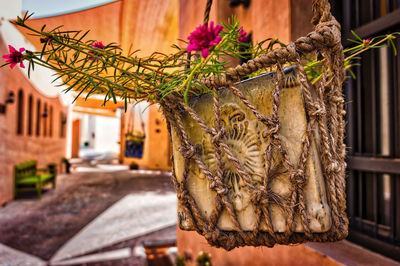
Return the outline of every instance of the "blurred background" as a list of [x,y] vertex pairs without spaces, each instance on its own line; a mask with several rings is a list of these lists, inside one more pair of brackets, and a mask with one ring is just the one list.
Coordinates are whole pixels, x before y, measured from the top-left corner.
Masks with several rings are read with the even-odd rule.
[[[400,57],[391,50],[384,48],[361,57],[361,65],[354,69],[357,79],[345,82],[348,158],[348,213],[350,220],[350,234],[348,240],[329,244],[310,244],[269,248],[238,248],[230,252],[210,247],[197,233],[176,230],[176,197],[171,179],[171,163],[172,149],[166,123],[157,106],[144,102],[129,105],[125,113],[123,101],[104,103],[101,95],[87,99],[74,93],[64,94],[63,87],[51,82],[55,75],[49,70],[36,67],[28,80],[26,69],[5,67],[0,69],[0,207],[0,265],[174,265],[177,255],[188,265],[195,265],[200,251],[211,255],[212,265],[399,265],[400,257],[400,81]],[[123,50],[140,49],[139,55],[145,56],[155,51],[173,53],[172,44],[184,45],[177,39],[185,39],[202,21],[206,0],[11,0],[0,0],[0,54],[8,54],[8,45],[29,50],[41,49],[40,41],[9,22],[27,11],[35,13],[27,24],[39,30],[45,23],[48,29],[63,25],[66,30],[90,30],[87,38],[105,43],[117,42]],[[312,31],[310,22],[312,15],[311,0],[214,0],[210,21],[225,22],[234,14],[255,43],[271,36],[286,44]],[[363,1],[338,0],[332,1],[332,11],[342,25],[343,45],[349,46],[350,31],[355,30],[363,39],[382,34],[400,31],[400,0],[379,0]],[[19,183],[19,173],[28,169],[42,169],[46,174],[46,183],[29,190]],[[400,45],[396,39],[397,51]]]

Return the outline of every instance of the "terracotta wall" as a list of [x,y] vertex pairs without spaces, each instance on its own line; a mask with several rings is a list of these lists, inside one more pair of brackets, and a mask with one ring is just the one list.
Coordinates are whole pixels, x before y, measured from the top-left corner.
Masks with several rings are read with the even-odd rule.
[[[166,53],[172,51],[171,45],[176,42],[178,30],[178,0],[148,0],[144,1],[140,0],[118,0],[113,2],[88,9],[67,14],[35,19],[30,20],[28,24],[35,28],[40,29],[45,23],[48,30],[64,24],[63,30],[75,30],[90,31],[86,37],[86,41],[90,39],[101,41],[105,44],[113,42],[119,45],[127,53],[131,45],[132,51],[139,50],[140,55],[148,55],[156,51]],[[27,35],[23,29],[20,29],[30,41],[34,43],[37,47],[42,47],[36,38]]]
[[[240,23],[247,32],[253,32],[253,41],[260,41],[267,38],[277,38],[283,42],[289,42],[291,38],[291,17],[290,0],[273,1],[263,0],[252,0],[248,8],[241,6],[235,8],[231,8],[228,0],[214,0],[210,16],[210,21],[214,21],[219,23],[223,22],[225,23],[234,15],[238,18]],[[206,0],[180,0],[179,13],[179,37],[186,40],[190,32],[203,22],[203,16]]]
[[279,265],[288,265],[292,266],[299,265],[337,266],[341,264],[304,245],[299,245],[287,246],[277,245],[273,248],[261,247],[243,247],[234,249],[229,252],[221,248],[212,248],[203,237],[195,232],[182,231],[178,229],[177,236],[177,242],[179,254],[190,254],[194,260],[188,261],[187,266],[196,265],[195,260],[200,251],[211,254],[212,265],[225,266],[245,266],[249,265],[254,266]]
[[311,19],[313,15],[312,12],[312,0],[291,0],[291,36],[291,40],[294,40],[304,35],[312,30]]
[[[13,166],[19,163],[30,160],[37,160],[39,167],[45,167],[49,163],[54,162],[61,165],[61,159],[65,154],[65,149],[66,137],[60,137],[61,131],[61,112],[65,118],[67,111],[58,98],[50,98],[43,95],[35,89],[21,71],[16,67],[12,70],[7,67],[0,69],[0,103],[3,104],[11,91],[15,93],[15,103],[6,105],[6,114],[0,114],[0,206],[12,200],[14,196],[14,185]],[[41,102],[41,114],[46,103],[48,112],[46,136],[44,136],[44,118],[41,118],[40,135],[36,136],[37,102],[39,98]],[[18,94],[19,90],[23,90],[23,98],[22,111],[23,117],[22,130],[22,134],[17,134],[18,108]],[[32,127],[32,135],[28,136],[28,121],[30,116],[28,110],[29,106],[28,101],[30,94],[33,98]],[[4,54],[8,53],[5,43],[0,38],[0,54]],[[50,137],[50,124],[52,124],[52,132]],[[50,111],[52,106],[52,116]],[[51,117],[53,122],[50,123]]]
[[[228,0],[214,0],[211,11],[210,20],[218,23],[225,22],[234,15],[238,18],[240,23],[246,31],[253,33],[253,41],[260,41],[269,38],[277,38],[285,43],[292,41],[312,30],[311,22],[312,14],[312,9],[311,0],[284,0],[280,1],[260,0],[250,0],[250,7],[239,6],[234,8],[230,7]],[[203,14],[206,3],[206,0],[180,0],[179,13],[179,38],[184,39],[203,21]]]
[[121,43],[123,49],[129,49],[130,45],[132,45],[132,51],[139,50],[138,54],[139,56],[148,55],[156,51],[164,53],[169,53],[173,51],[171,47],[172,44],[176,43],[178,31],[178,0],[145,0],[123,0],[121,12]]
[[[120,29],[121,9],[122,1],[116,1],[107,4],[84,10],[67,14],[48,17],[28,20],[28,24],[35,29],[41,29],[42,26],[46,24],[46,29],[49,30],[62,25],[64,30],[80,30],[83,32],[90,30],[86,37],[86,40],[95,40],[102,41],[104,44],[113,42],[120,43]],[[40,50],[42,46],[37,38],[29,35],[27,33],[24,29],[19,28],[24,34],[27,39],[31,42]]]

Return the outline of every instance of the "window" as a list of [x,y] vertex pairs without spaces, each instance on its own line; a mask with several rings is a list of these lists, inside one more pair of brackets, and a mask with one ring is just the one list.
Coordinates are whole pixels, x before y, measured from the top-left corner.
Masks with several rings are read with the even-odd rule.
[[63,112],[60,112],[60,138],[64,138],[65,136],[65,132],[66,118]]
[[33,96],[31,95],[29,96],[28,105],[28,132],[27,132],[30,137],[32,135],[33,119]]
[[21,88],[18,92],[17,105],[17,133],[18,135],[22,135],[23,134],[24,116],[24,96],[23,91]]
[[53,108],[54,107],[50,106],[49,117],[49,136],[52,137],[53,135]]
[[47,120],[48,114],[47,103],[44,103],[44,109],[42,114],[41,114],[43,122],[43,136],[46,137],[48,132],[47,129],[47,122],[48,118]]
[[41,103],[40,99],[37,100],[36,121],[36,136],[40,136],[41,117]]
[[[347,105],[347,134],[346,143],[349,148],[348,155],[348,214],[350,221],[349,239],[399,261],[400,258],[400,139],[400,55],[394,56],[393,50],[385,48],[366,53],[361,56],[361,66],[354,68],[357,79],[347,79],[344,89]],[[352,37],[348,34],[352,28],[363,39],[387,33],[400,31],[400,1],[374,0],[369,1],[359,0],[343,0],[336,3],[335,15],[342,23],[343,39],[344,46],[349,45],[346,40]],[[400,42],[397,38],[396,43],[398,52],[400,48]]]

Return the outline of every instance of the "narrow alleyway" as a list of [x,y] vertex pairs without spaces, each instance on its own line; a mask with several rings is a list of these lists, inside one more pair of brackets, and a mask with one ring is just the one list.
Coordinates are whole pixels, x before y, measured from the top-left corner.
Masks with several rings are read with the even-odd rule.
[[[114,167],[93,167],[81,168],[79,172],[68,175],[59,175],[57,181],[57,188],[53,190],[49,188],[43,196],[41,200],[37,200],[33,195],[27,195],[0,208],[0,243],[16,250],[30,254],[49,262],[55,255],[57,261],[70,257],[93,253],[96,249],[107,250],[111,247],[132,246],[146,235],[156,234],[143,227],[143,218],[159,220],[163,220],[161,216],[167,213],[170,218],[170,211],[175,216],[176,205],[170,208],[162,207],[163,213],[159,213],[159,217],[147,217],[149,213],[157,213],[157,202],[171,202],[173,206],[175,199],[172,181],[169,172],[153,171],[138,171],[120,170]],[[162,223],[155,225],[160,231],[160,235],[169,238],[175,237],[175,226],[169,222],[168,226],[163,227]],[[74,245],[78,245],[79,252],[75,254]],[[124,219],[133,224],[133,229],[131,224],[124,224]],[[127,261],[125,265],[134,265]],[[89,239],[91,243],[83,242]],[[151,221],[145,221],[150,225]],[[121,228],[123,232],[117,232]],[[99,231],[97,235],[93,232]],[[0,262],[2,257],[0,251]]]

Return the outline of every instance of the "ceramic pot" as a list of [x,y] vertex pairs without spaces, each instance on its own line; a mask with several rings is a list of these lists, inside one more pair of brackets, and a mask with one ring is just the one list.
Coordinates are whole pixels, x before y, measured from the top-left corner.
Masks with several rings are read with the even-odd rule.
[[[227,88],[222,88],[218,90],[220,103],[221,123],[225,130],[224,139],[245,170],[251,177],[253,185],[257,186],[263,183],[266,163],[264,153],[270,140],[266,135],[267,127],[257,119],[250,109]],[[280,104],[278,113],[281,124],[279,135],[284,149],[287,153],[291,164],[296,165],[301,154],[302,142],[307,126],[307,114],[303,97],[303,88],[297,80],[297,72],[295,67],[290,67],[285,69],[284,85],[280,93]],[[316,233],[327,232],[331,227],[331,212],[327,199],[325,183],[318,149],[320,141],[317,128],[313,133],[306,165],[306,181],[304,189],[304,199],[308,224],[311,231]],[[223,164],[224,181],[229,191],[229,198],[236,212],[240,226],[243,231],[251,231],[255,229],[256,223],[255,209],[250,200],[250,193],[244,181],[226,155],[222,155]],[[270,73],[235,84],[260,113],[271,118],[273,102],[272,95],[275,79],[275,73]],[[203,216],[208,219],[214,209],[216,194],[210,187],[210,183],[196,164],[192,159],[187,182],[187,189],[194,199]],[[217,168],[214,149],[209,136],[202,131],[199,125],[188,115],[183,113],[182,117],[185,129],[191,141],[200,153],[202,159],[211,172],[215,172]],[[282,164],[282,154],[278,151],[272,151],[271,169],[277,170],[276,175],[269,183],[269,189],[284,199],[289,197],[292,186],[289,177],[289,173],[284,171]],[[211,95],[205,94],[191,99],[189,104],[210,128],[214,125],[213,99]],[[287,215],[283,207],[271,202],[268,207],[271,221],[274,232],[284,232],[286,227]],[[174,163],[176,178],[179,183],[182,179],[184,168],[184,159],[179,150],[181,144],[176,132],[172,129]],[[194,230],[193,225],[183,207],[178,204],[178,220],[180,228],[184,230]],[[234,230],[234,226],[226,210],[223,210],[217,225],[220,230],[230,231]],[[294,214],[295,232],[304,232],[299,214]],[[261,231],[267,228],[263,221],[260,227]]]

